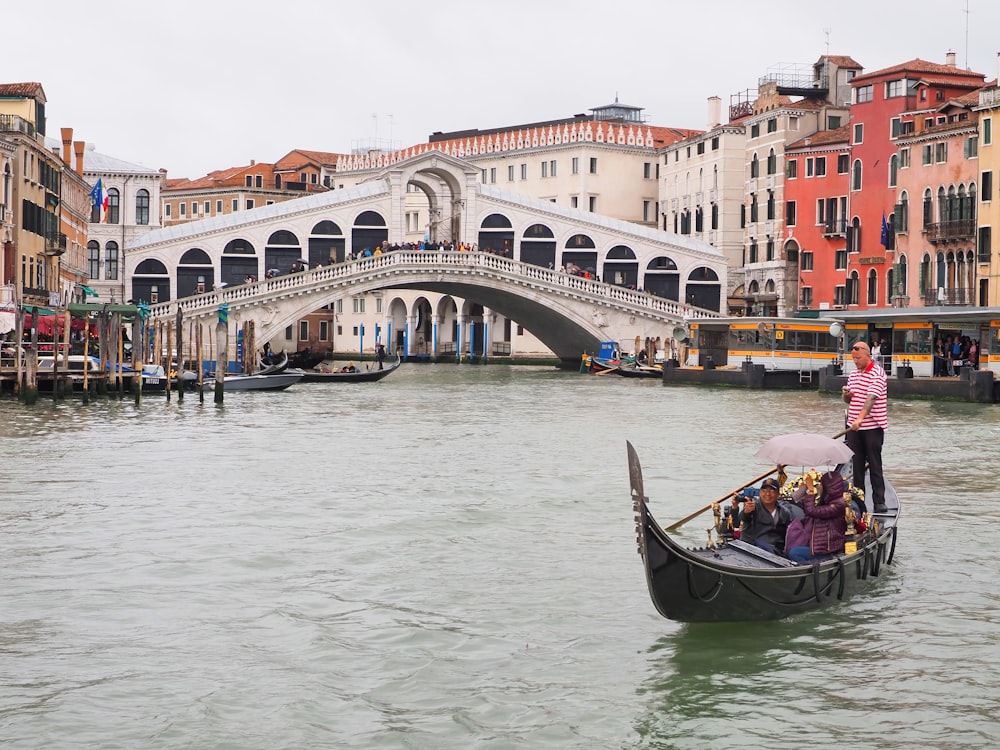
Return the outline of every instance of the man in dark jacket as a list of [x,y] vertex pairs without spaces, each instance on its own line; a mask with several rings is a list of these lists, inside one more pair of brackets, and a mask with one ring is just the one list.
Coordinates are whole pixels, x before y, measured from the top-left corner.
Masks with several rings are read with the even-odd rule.
[[783,554],[787,528],[793,517],[789,509],[778,502],[780,488],[776,479],[768,478],[762,483],[758,502],[751,499],[746,500],[738,518],[741,526],[741,540],[776,554]]

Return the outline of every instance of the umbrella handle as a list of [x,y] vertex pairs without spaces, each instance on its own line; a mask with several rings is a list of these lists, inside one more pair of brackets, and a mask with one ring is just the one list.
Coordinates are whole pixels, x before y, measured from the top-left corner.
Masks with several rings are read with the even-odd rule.
[[[739,487],[696,511],[666,527],[665,530],[670,531],[674,530],[712,508],[715,504],[723,502],[741,489],[753,484],[782,469],[784,467],[780,465],[750,480]],[[832,439],[837,439],[852,431],[848,428],[834,435]]]

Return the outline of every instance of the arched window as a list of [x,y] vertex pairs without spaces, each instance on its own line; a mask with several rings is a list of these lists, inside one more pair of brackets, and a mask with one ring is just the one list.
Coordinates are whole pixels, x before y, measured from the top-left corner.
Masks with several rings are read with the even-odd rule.
[[849,252],[861,252],[861,225],[859,217],[854,217],[852,221],[851,232],[851,240],[849,244]]
[[771,148],[768,155],[767,160],[767,175],[772,175],[776,174],[776,167],[777,163],[775,150]]
[[759,163],[758,158],[756,152],[752,157],[750,165],[750,178],[757,178],[759,175]]
[[870,269],[868,273],[867,284],[867,304],[871,306],[877,304],[877,274],[874,269]]
[[860,159],[854,161],[852,173],[852,182],[851,187],[852,191],[860,191],[862,188],[862,163]]
[[900,255],[898,262],[898,274],[894,277],[896,282],[896,293],[900,296],[906,296],[908,293],[908,272],[907,259],[905,255]]
[[859,275],[857,271],[852,271],[848,280],[848,295],[847,304],[856,305],[859,303]]
[[905,190],[901,192],[896,218],[896,232],[904,232],[904,233],[908,231],[908,195]]
[[139,189],[136,194],[136,225],[149,225],[149,207],[150,203],[149,192],[145,189]]
[[931,273],[931,259],[929,254],[925,253],[921,261],[919,269],[918,291],[921,296],[925,296],[932,286]]
[[115,188],[108,189],[108,198],[107,223],[112,224],[118,224],[120,221],[120,192]]
[[91,279],[99,279],[100,253],[100,245],[96,240],[90,240],[87,245],[88,251],[88,277]]
[[889,172],[889,187],[896,187],[898,174],[898,156],[894,154],[890,157],[888,174]]
[[926,232],[933,222],[933,202],[931,188],[926,188],[924,192],[923,201],[922,229]]
[[105,246],[105,280],[118,280],[118,275],[119,251],[119,246],[117,242],[112,240],[107,242]]

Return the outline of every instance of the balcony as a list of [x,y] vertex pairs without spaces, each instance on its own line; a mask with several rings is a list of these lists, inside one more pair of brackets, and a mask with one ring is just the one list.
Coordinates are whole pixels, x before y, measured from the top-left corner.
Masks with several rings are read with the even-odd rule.
[[929,224],[926,228],[928,241],[935,243],[974,239],[976,232],[976,220],[969,218]]
[[45,256],[61,256],[67,251],[67,235],[60,233],[50,233],[46,235],[45,252]]
[[839,237],[846,237],[847,231],[847,220],[843,218],[838,219],[834,219],[826,222],[822,230],[823,236],[828,238]]
[[964,288],[941,288],[937,289],[928,289],[922,294],[924,306],[970,306],[974,304],[974,294],[973,290]]
[[21,133],[33,136],[35,133],[35,126],[30,122],[17,115],[4,114],[0,116],[0,132],[10,132]]

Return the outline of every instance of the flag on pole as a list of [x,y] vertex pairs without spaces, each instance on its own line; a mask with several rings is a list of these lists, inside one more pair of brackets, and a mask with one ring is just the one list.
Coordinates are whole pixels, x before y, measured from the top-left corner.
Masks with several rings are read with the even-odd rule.
[[101,212],[99,220],[103,222],[107,206],[108,198],[107,194],[103,185],[103,181],[100,177],[90,192],[90,196],[92,203],[92,208],[96,209],[99,208]]
[[882,216],[881,231],[880,244],[887,249],[889,238],[889,228],[885,212],[883,210]]

